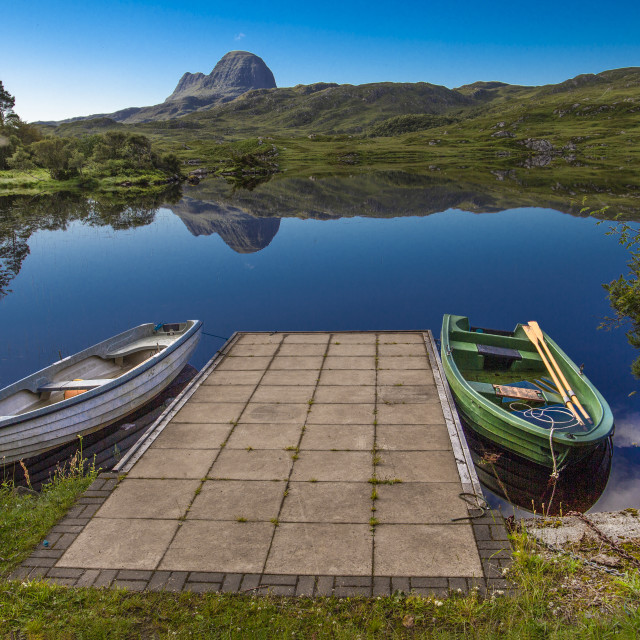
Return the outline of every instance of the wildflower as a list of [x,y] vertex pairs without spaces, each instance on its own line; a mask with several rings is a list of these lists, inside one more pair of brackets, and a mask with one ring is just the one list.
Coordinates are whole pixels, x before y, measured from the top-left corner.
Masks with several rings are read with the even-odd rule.
[[435,606],[439,607],[443,606],[443,602],[438,600],[435,600],[434,602]]

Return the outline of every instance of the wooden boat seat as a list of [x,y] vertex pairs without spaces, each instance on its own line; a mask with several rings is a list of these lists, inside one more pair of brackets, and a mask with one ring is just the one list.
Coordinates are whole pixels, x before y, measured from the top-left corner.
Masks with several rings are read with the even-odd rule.
[[477,344],[477,350],[480,355],[487,356],[496,357],[506,361],[522,360],[522,356],[519,351],[515,349],[479,344]]
[[175,342],[175,338],[170,339],[153,336],[151,337],[142,339],[124,346],[123,348],[108,352],[104,357],[107,358],[122,358],[142,351],[159,348],[160,350],[169,346]]
[[38,392],[43,393],[59,391],[76,390],[86,390],[98,387],[113,381],[113,378],[106,378],[102,379],[94,379],[67,381],[59,381],[51,383],[38,387]]
[[[498,395],[495,388],[492,383],[487,383],[471,381],[467,380],[467,382],[472,389],[481,395],[490,396],[496,396],[503,397]],[[556,393],[552,393],[545,390],[539,389],[540,392],[546,402],[550,404],[562,403],[562,399],[560,395]],[[513,387],[514,389],[518,389],[518,387]]]

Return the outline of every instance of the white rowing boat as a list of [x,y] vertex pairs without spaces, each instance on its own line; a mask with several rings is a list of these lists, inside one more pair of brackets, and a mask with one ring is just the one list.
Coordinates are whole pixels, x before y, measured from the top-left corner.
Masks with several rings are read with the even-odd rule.
[[162,391],[177,376],[189,359],[201,337],[202,321],[191,320],[182,323],[164,324],[144,324],[117,335],[78,353],[68,357],[0,390],[0,464],[29,458],[110,424],[136,410]]

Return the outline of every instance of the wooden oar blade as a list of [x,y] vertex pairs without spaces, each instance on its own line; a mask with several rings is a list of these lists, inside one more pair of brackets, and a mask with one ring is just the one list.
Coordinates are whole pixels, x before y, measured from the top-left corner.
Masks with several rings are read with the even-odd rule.
[[[575,405],[577,407],[589,424],[593,425],[593,421],[583,406],[572,389],[554,356],[551,352],[544,338],[544,335],[539,325],[536,321],[529,321],[528,326],[530,331],[537,339],[544,349],[551,365],[555,369],[564,393],[560,394],[569,396]],[[579,423],[583,424],[582,419]]]

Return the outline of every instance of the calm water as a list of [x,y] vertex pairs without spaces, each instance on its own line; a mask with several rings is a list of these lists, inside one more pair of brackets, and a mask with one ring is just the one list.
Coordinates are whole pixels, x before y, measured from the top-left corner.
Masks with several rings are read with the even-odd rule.
[[[7,294],[1,300],[0,387],[54,361],[141,322],[204,319],[205,331],[227,337],[237,330],[431,329],[438,336],[443,312],[468,315],[476,325],[510,329],[518,322],[536,319],[579,364],[608,400],[616,418],[615,448],[609,482],[595,509],[611,510],[640,504],[640,400],[629,394],[639,387],[628,371],[635,354],[621,330],[606,332],[596,328],[610,311],[602,285],[624,272],[628,254],[613,238],[605,235],[608,225],[544,208],[520,208],[501,211],[490,203],[477,204],[469,193],[404,184],[398,186],[372,176],[343,179],[273,181],[250,191],[236,191],[220,181],[207,181],[174,204],[128,209],[67,201],[50,204],[54,214],[44,226],[17,216],[13,231],[4,229],[2,243]],[[204,336],[191,364],[201,368],[223,341]],[[28,212],[30,205],[25,199],[4,204],[4,216],[19,208]],[[40,211],[48,212],[46,201],[40,200]],[[473,208],[474,213],[450,207]]]

